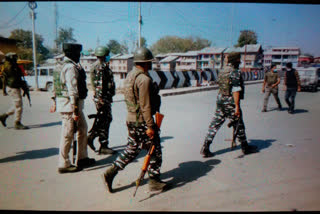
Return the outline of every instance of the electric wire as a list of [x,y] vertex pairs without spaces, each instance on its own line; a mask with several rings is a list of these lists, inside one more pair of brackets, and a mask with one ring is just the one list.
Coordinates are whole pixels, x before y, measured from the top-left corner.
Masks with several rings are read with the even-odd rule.
[[18,17],[23,10],[24,10],[27,5],[27,2],[22,9],[12,18],[8,21],[6,23],[0,24],[2,27],[2,25],[6,25],[10,23],[12,21],[17,17]]

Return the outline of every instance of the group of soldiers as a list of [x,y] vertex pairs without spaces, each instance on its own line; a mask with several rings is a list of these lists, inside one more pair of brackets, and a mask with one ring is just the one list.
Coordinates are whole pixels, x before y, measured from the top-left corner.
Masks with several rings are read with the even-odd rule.
[[[116,87],[114,81],[112,72],[109,67],[109,50],[102,46],[96,48],[95,53],[98,59],[92,68],[91,79],[94,90],[94,100],[97,111],[92,129],[88,132],[88,126],[83,111],[88,92],[86,81],[86,73],[79,63],[82,45],[71,43],[63,43],[64,61],[57,65],[54,74],[54,92],[51,98],[53,102],[49,112],[59,112],[62,120],[62,125],[59,150],[58,173],[70,173],[80,171],[84,168],[95,164],[95,159],[88,157],[88,146],[95,151],[94,140],[98,136],[100,144],[98,154],[114,154],[117,152],[109,148],[109,129],[112,118],[111,106]],[[110,193],[114,192],[112,185],[115,176],[137,157],[142,149],[149,149],[153,144],[154,148],[147,171],[149,176],[149,191],[163,191],[168,184],[160,179],[161,174],[160,170],[162,163],[162,154],[159,135],[160,130],[155,121],[154,116],[156,112],[160,111],[161,99],[159,95],[159,89],[147,72],[152,68],[153,55],[149,49],[142,47],[134,51],[134,67],[128,74],[125,81],[124,94],[127,110],[126,124],[128,131],[128,142],[125,149],[121,152],[111,166],[103,173],[102,179]],[[231,53],[228,58],[230,63],[219,74],[218,82],[219,88],[216,110],[200,152],[205,158],[215,155],[208,149],[215,135],[224,122],[228,118],[238,131],[236,136],[241,144],[242,152],[246,155],[257,151],[257,147],[248,144],[240,105],[240,101],[243,97],[244,87],[239,69],[240,53]],[[73,165],[70,160],[69,153],[75,137],[77,141],[77,160]],[[6,116],[1,115],[1,122],[4,123]],[[9,84],[7,85],[12,88],[20,86]],[[8,78],[4,78],[4,83],[8,82]],[[21,114],[16,109],[16,115]]]

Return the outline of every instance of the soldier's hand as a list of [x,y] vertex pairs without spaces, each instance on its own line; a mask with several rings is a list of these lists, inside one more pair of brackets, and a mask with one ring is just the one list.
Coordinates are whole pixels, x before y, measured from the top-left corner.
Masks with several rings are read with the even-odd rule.
[[240,117],[240,108],[236,107],[235,111],[235,115],[236,117]]
[[50,108],[50,113],[54,113],[56,110],[56,104],[54,103]]
[[262,92],[263,93],[265,93],[265,89],[263,87]]
[[155,138],[154,137],[154,133],[155,134],[153,129],[152,128],[148,128],[146,131],[147,136],[151,139]]
[[72,119],[73,117],[74,121],[78,121],[79,120],[79,116],[74,113],[73,112]]
[[298,87],[298,90],[296,91],[301,92],[301,87]]

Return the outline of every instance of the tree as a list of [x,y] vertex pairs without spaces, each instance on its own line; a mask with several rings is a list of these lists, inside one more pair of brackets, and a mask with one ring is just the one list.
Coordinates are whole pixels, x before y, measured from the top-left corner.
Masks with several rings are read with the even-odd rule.
[[[17,48],[18,46],[19,50],[17,53],[20,58],[23,59],[33,60],[33,49],[32,32],[30,31],[26,31],[22,29],[14,29],[10,34],[9,38],[12,39],[16,39],[17,41]],[[42,36],[38,34],[35,34],[36,51],[37,55],[36,57],[37,59],[37,63],[40,64],[49,57],[50,57],[50,52],[48,48],[43,45],[44,40]],[[27,67],[32,67],[33,65],[32,64]]]
[[251,44],[257,44],[257,36],[255,32],[250,30],[242,30],[244,31],[240,31],[240,35],[238,39],[238,44],[235,45],[235,47],[243,47],[244,45]]
[[211,41],[197,37],[195,39],[194,37],[182,38],[175,36],[166,36],[162,38],[161,38],[154,44],[150,48],[153,54],[156,55],[160,53],[181,52],[185,52],[194,50],[198,50],[202,49],[211,45]]
[[75,40],[74,37],[73,32],[73,28],[69,27],[71,28],[66,29],[62,28],[59,28],[58,37],[58,38],[54,41],[58,44],[56,45],[62,49],[62,44],[64,43],[73,42],[77,42],[76,38]]

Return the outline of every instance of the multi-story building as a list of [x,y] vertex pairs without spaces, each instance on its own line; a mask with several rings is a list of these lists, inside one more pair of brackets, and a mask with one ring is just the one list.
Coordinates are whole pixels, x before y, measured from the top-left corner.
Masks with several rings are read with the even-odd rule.
[[185,53],[181,53],[179,57],[176,61],[176,71],[189,71],[193,70],[196,71],[197,69],[197,65],[198,51],[189,51]]
[[300,54],[300,48],[296,47],[274,47],[264,52],[264,66],[266,67],[271,66],[272,62],[273,63],[277,64],[280,69],[284,68],[286,64],[286,63],[291,62],[293,65],[293,67],[297,67],[298,63],[298,58]]
[[240,52],[241,54],[241,48],[239,47],[229,47],[231,48],[226,48],[223,52],[223,66],[228,65],[229,62],[228,59],[229,54],[233,52]]
[[298,67],[302,66],[306,66],[309,65],[314,62],[314,58],[312,56],[300,55],[298,58]]
[[119,55],[112,56],[110,60],[110,69],[113,71],[115,80],[118,79],[125,79],[127,75],[128,72],[132,70],[133,66],[133,54],[117,54]]
[[160,70],[163,71],[175,71],[176,67],[176,60],[179,56],[170,55],[166,57],[159,62],[160,66]]
[[240,70],[243,71],[252,71],[257,69],[261,69],[263,66],[263,50],[260,44],[248,44],[250,45],[246,45],[241,48],[241,63],[239,66]]
[[166,55],[168,54],[158,54],[154,57],[154,61],[152,61],[152,69],[156,71],[160,71],[161,70],[160,65],[160,61],[168,56]]
[[211,70],[218,69],[222,68],[223,64],[223,52],[226,48],[207,47],[203,49],[198,52],[197,61],[197,70],[202,70],[209,69]]

